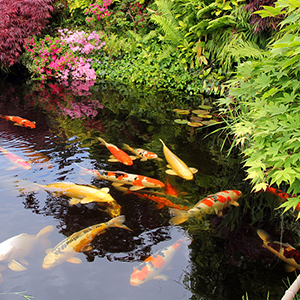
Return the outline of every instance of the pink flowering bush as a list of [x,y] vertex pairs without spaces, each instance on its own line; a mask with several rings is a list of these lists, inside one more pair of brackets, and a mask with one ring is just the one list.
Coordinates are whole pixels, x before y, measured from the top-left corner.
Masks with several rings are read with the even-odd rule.
[[112,13],[108,11],[108,6],[110,6],[113,2],[113,0],[102,0],[100,4],[96,3],[90,4],[90,6],[89,7],[85,9],[84,13],[87,15],[86,20],[87,23],[95,23],[107,17]]
[[60,37],[54,37],[47,36],[43,39],[39,40],[35,37],[28,39],[24,45],[25,53],[23,56],[23,62],[35,78],[41,80],[45,80],[52,77],[64,82],[76,80],[87,81],[96,80],[96,76],[95,71],[92,67],[92,56],[100,53],[99,52],[106,43],[101,41],[101,37],[95,32],[87,33],[83,31],[79,31],[73,32],[67,29],[59,30]]

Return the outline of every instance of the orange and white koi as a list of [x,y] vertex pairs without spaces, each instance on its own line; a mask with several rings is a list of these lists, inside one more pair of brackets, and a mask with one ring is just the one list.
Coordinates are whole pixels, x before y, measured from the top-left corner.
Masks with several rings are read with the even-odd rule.
[[115,183],[111,184],[115,187],[119,187],[125,185],[132,185],[129,190],[134,191],[139,190],[145,188],[161,188],[165,186],[166,185],[162,182],[156,179],[142,175],[132,174],[120,171],[115,171],[95,170],[91,170],[83,168],[82,167],[78,165],[81,168],[87,172],[99,178],[106,180],[112,181]]
[[124,216],[119,216],[114,218],[107,222],[99,224],[93,225],[73,234],[59,243],[54,249],[49,249],[47,254],[43,262],[43,269],[49,269],[62,263],[66,261],[73,263],[81,263],[81,259],[74,257],[77,253],[91,250],[92,248],[90,244],[98,234],[104,234],[107,228],[113,227],[117,227],[129,230],[132,230],[122,223],[126,220]]
[[161,250],[154,254],[149,257],[135,269],[131,275],[130,284],[134,286],[138,286],[150,280],[155,279],[159,279],[166,280],[169,278],[166,276],[161,274],[164,269],[168,266],[175,254],[177,249],[182,245],[183,241],[182,238],[172,245]]
[[199,171],[195,168],[189,168],[183,161],[167,148],[163,141],[160,138],[160,140],[163,145],[163,151],[166,159],[168,163],[168,167],[171,169],[166,170],[166,173],[170,175],[176,175],[181,177],[187,180],[192,180],[193,178],[193,174]]
[[294,247],[287,243],[283,243],[276,241],[272,241],[268,233],[261,229],[257,229],[257,233],[262,240],[263,242],[263,247],[267,249],[287,264],[286,269],[286,271],[290,272],[296,270],[294,269],[299,269],[300,271],[300,251],[294,248]]
[[106,202],[108,203],[115,202],[114,198],[109,194],[109,188],[105,188],[99,189],[97,187],[90,185],[85,185],[77,184],[69,182],[54,182],[56,183],[51,183],[47,185],[43,185],[37,184],[39,186],[55,195],[64,195],[72,199],[68,202],[73,205],[80,203],[85,204],[93,202]]
[[6,158],[10,160],[15,166],[11,168],[13,168],[20,167],[24,169],[29,170],[31,169],[31,165],[30,162],[27,161],[7,150],[1,147],[0,146],[0,151],[4,154]]
[[129,156],[127,153],[120,149],[116,146],[112,144],[108,143],[103,139],[99,137],[98,136],[98,140],[102,143],[101,144],[106,146],[111,153],[112,155],[110,159],[108,159],[108,161],[113,162],[120,162],[124,164],[129,166],[133,165],[133,161],[131,161],[137,158],[134,156]]
[[215,213],[221,216],[222,214],[222,210],[226,208],[230,205],[239,206],[238,202],[235,202],[242,196],[242,192],[237,190],[225,190],[212,195],[210,195],[205,198],[201,200],[192,208],[187,211],[183,211],[174,209],[170,209],[170,213],[176,215],[170,219],[170,224],[175,225],[180,224],[188,220],[189,218],[197,216],[201,216],[205,214],[211,214]]
[[[277,196],[283,200],[283,201],[287,201],[288,198],[295,198],[299,196],[295,195],[292,195],[284,192],[276,188],[275,188],[268,186],[267,186],[266,190],[264,191],[266,191]],[[296,210],[300,211],[300,201],[295,208]]]
[[150,159],[162,160],[162,159],[158,157],[158,155],[154,153],[144,149],[138,148],[133,148],[126,144],[123,144],[123,149],[131,152],[137,156],[142,161],[146,161]]
[[30,121],[24,118],[16,116],[6,116],[0,115],[0,119],[1,118],[15,122],[14,125],[25,127],[33,129],[34,128],[36,128],[35,122],[34,121]]

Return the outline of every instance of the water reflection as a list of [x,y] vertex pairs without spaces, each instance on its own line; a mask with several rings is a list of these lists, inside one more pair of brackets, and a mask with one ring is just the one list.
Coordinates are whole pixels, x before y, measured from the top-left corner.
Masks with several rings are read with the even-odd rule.
[[[52,182],[65,181],[94,186],[100,188],[108,187],[113,198],[121,207],[120,215],[126,215],[126,224],[133,232],[111,227],[107,232],[95,237],[91,244],[92,249],[79,255],[83,263],[79,265],[63,264],[47,271],[41,268],[45,254],[38,254],[28,268],[26,278],[6,272],[2,288],[29,290],[38,299],[81,299],[88,296],[95,298],[99,296],[109,299],[138,299],[229,299],[240,299],[247,291],[252,300],[270,291],[276,297],[285,291],[280,281],[287,276],[277,267],[275,259],[266,257],[256,233],[257,228],[265,227],[269,233],[280,228],[280,223],[274,217],[280,213],[275,211],[276,199],[267,203],[264,194],[251,195],[251,189],[243,179],[238,152],[233,153],[228,158],[221,146],[230,147],[223,137],[216,135],[205,136],[212,130],[205,126],[191,134],[190,128],[174,123],[173,109],[180,105],[191,108],[198,105],[203,99],[187,98],[179,95],[144,93],[105,83],[82,87],[76,91],[76,87],[60,86],[56,84],[42,85],[37,83],[19,87],[8,83],[3,90],[0,103],[1,113],[19,115],[36,121],[36,129],[22,128],[0,118],[0,146],[33,162],[31,170],[6,170],[10,164],[1,154],[0,159],[2,172],[0,182],[3,195],[1,201],[1,225],[8,229],[0,234],[1,241],[19,233],[21,227],[29,233],[50,225],[57,227],[51,237],[53,245],[87,227],[108,221],[112,218],[95,203],[70,205],[67,195],[56,196],[41,189],[33,190],[34,183],[46,185]],[[164,157],[160,138],[189,166],[193,166],[199,170],[194,176],[194,180],[187,181],[177,176],[170,179],[177,193],[173,200],[178,204],[192,206],[207,195],[228,189],[241,190],[245,196],[239,200],[240,207],[227,208],[223,217],[213,216],[199,220],[194,218],[182,226],[170,226],[170,214],[167,207],[159,209],[152,200],[115,189],[110,181],[95,177],[91,174],[81,174],[77,164],[87,169],[96,170],[117,171],[148,176],[167,184],[166,165],[165,160],[135,160],[132,166],[108,162],[108,150],[97,141],[99,136],[119,146],[127,144],[134,148],[150,149],[160,157]],[[171,279],[167,281],[150,281],[137,288],[130,285],[130,277],[134,267],[154,253],[173,244],[183,237],[190,241],[190,245],[184,245],[172,263],[173,271],[165,270]],[[118,282],[118,289],[112,287],[111,282]]]

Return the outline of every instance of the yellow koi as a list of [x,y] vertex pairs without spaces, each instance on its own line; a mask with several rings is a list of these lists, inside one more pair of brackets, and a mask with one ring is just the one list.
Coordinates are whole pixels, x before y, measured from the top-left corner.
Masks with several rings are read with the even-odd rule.
[[119,216],[114,218],[107,222],[99,224],[93,225],[73,234],[59,243],[53,250],[48,251],[48,253],[44,259],[43,264],[43,269],[49,269],[56,266],[65,261],[73,263],[79,263],[82,261],[78,258],[75,258],[76,253],[81,252],[88,251],[92,249],[90,244],[98,234],[103,234],[107,228],[112,227],[117,227],[129,230],[132,230],[122,223],[125,221],[125,216]]
[[167,148],[163,141],[160,138],[160,140],[163,145],[163,151],[166,159],[169,165],[167,166],[171,169],[166,170],[166,173],[170,175],[176,175],[181,177],[187,180],[192,180],[193,178],[193,174],[199,171],[195,168],[189,168],[183,161]]

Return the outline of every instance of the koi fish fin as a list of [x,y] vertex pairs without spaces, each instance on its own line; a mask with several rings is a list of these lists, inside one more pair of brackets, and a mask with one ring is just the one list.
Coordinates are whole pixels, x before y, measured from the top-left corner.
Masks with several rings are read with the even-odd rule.
[[178,176],[178,174],[174,171],[171,169],[167,169],[165,172],[169,175]]
[[157,209],[161,209],[166,206],[163,204],[158,203],[157,205],[156,203],[156,207]]
[[47,254],[51,252],[53,249],[54,248],[49,248],[47,249],[46,249],[45,253]]
[[189,219],[189,213],[186,211],[184,211],[177,209],[170,208],[169,210],[171,214],[172,214],[176,215],[169,220],[170,224],[175,225],[181,224]]
[[[110,158],[106,161],[111,162],[120,162],[118,159],[114,158]],[[113,157],[114,157],[114,156],[113,155]]]
[[145,161],[149,160],[145,157],[144,157],[139,160],[141,161]]
[[40,231],[37,235],[38,238],[42,236],[46,237],[47,236],[54,230],[54,227],[52,225],[48,225],[50,226],[47,226]]
[[112,219],[108,222],[108,226],[117,227],[125,229],[132,231],[130,228],[123,224],[124,221],[125,223],[125,216],[123,215],[121,215]]
[[132,186],[128,189],[131,191],[136,191],[146,188],[143,186]]
[[124,193],[128,193],[129,189],[128,188],[121,185],[114,185],[115,188],[120,191]]
[[100,189],[102,191],[106,193],[109,193],[110,189],[108,187],[104,187]]
[[271,240],[269,234],[263,230],[262,229],[258,229],[257,232],[257,233],[259,236],[263,241],[263,242],[267,242]]
[[14,260],[12,260],[8,265],[9,268],[14,271],[23,271],[27,269],[27,268],[23,266],[23,265],[18,262]]
[[288,264],[285,264],[284,268],[286,272],[292,272],[296,270],[296,268]]
[[233,202],[231,202],[230,205],[239,206],[239,203],[235,201]]
[[129,158],[130,156],[131,160],[135,160],[139,157],[130,155]]
[[90,202],[95,202],[95,198],[93,197],[85,197],[83,198],[82,198],[80,202],[83,204],[92,203]]
[[194,174],[198,172],[198,169],[191,167],[189,167],[189,170]]
[[221,217],[223,215],[222,211],[216,211],[218,210],[215,211],[218,216]]
[[90,245],[87,246],[82,249],[82,252],[87,252],[92,250],[94,248]]
[[73,198],[69,200],[69,204],[71,205],[75,205],[81,202],[81,199],[75,198]]
[[123,186],[123,184],[121,183],[114,182],[113,181],[112,186],[116,187]]
[[153,159],[160,161],[163,161],[163,159],[158,157],[156,158]]
[[23,125],[21,124],[15,123],[12,125],[19,126],[23,127]]
[[13,166],[6,169],[8,171],[13,170],[18,168],[15,166]]
[[67,260],[67,261],[71,263],[78,264],[80,264],[82,262],[80,258],[74,257],[71,258]]
[[122,147],[125,151],[126,150],[130,151],[134,153],[134,149],[127,144],[123,143]]
[[160,279],[165,281],[169,279],[168,276],[164,275],[160,274],[162,275],[155,276],[154,279]]

